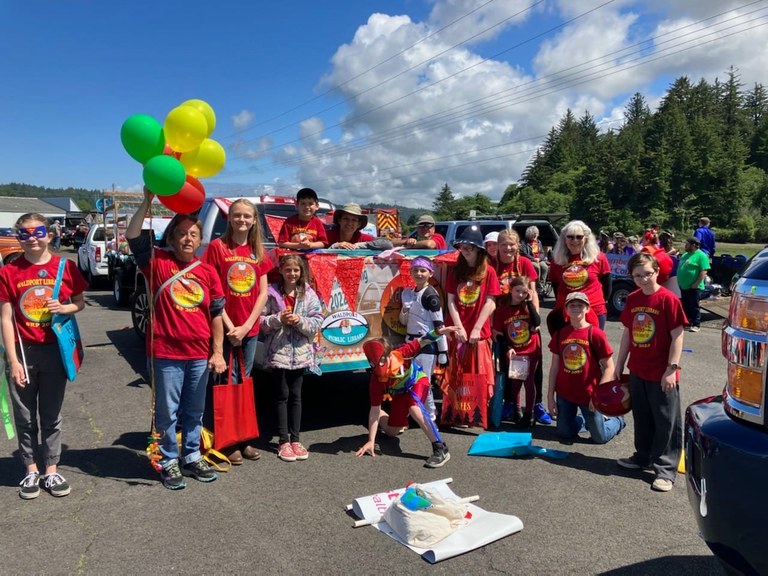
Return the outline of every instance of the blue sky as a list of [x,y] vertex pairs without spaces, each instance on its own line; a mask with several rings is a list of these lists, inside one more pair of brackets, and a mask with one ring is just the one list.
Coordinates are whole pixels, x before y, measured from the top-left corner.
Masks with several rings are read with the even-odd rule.
[[305,184],[337,202],[393,201],[414,206],[428,206],[445,181],[459,195],[481,192],[498,200],[507,185],[517,180],[540,139],[570,106],[578,116],[588,109],[604,128],[619,127],[625,99],[640,90],[654,107],[669,82],[678,76],[724,78],[729,65],[737,66],[745,86],[764,81],[766,3],[722,0],[543,0],[355,0],[224,2],[5,1],[0,2],[0,112],[0,183],[16,182],[53,187],[140,190],[142,167],[124,152],[119,137],[121,123],[132,114],[143,113],[162,121],[170,110],[190,97],[206,100],[218,115],[213,137],[227,149],[227,165],[217,176],[202,180],[209,194],[292,193]]

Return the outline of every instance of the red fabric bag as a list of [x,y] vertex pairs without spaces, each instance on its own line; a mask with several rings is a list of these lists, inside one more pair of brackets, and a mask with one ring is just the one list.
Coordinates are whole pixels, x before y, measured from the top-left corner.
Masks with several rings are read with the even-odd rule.
[[454,368],[449,370],[450,376],[443,383],[443,408],[441,416],[441,424],[455,426],[469,426],[487,429],[487,417],[489,393],[489,388],[492,388],[493,374],[488,341],[482,341],[475,344],[465,344],[457,346],[450,352],[449,357],[459,359]]
[[[230,352],[229,360],[228,379],[226,384],[213,385],[214,448],[218,450],[259,437],[259,432],[256,412],[253,379],[249,376],[241,376],[241,383],[232,383],[232,372],[234,348]],[[238,347],[238,359],[241,375],[244,370],[245,365],[242,347]]]

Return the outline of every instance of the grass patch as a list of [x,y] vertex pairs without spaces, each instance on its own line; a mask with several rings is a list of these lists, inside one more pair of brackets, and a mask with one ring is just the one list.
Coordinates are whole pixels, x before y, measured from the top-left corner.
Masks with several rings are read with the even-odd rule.
[[755,254],[765,247],[765,244],[759,243],[749,243],[743,244],[735,243],[717,242],[717,250],[716,255],[729,254],[734,256],[736,255],[743,254],[748,258]]

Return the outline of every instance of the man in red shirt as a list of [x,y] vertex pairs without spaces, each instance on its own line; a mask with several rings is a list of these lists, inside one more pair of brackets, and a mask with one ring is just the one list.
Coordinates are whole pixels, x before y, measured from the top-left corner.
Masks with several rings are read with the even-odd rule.
[[278,236],[278,245],[282,248],[298,250],[306,250],[326,247],[328,242],[324,225],[322,221],[314,215],[319,207],[318,197],[315,191],[309,188],[303,188],[297,192],[296,199],[297,214],[286,219]]
[[435,232],[435,219],[430,215],[426,214],[419,217],[417,224],[417,238],[407,238],[395,243],[397,245],[401,245],[407,248],[421,249],[442,250],[446,250],[446,242],[444,237],[440,234]]

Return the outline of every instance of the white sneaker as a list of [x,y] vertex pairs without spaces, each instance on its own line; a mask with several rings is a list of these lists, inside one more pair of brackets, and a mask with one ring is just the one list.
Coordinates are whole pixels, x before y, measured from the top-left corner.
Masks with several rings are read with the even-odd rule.
[[662,492],[670,492],[673,488],[674,484],[671,480],[662,478],[656,478],[651,486],[652,490]]

